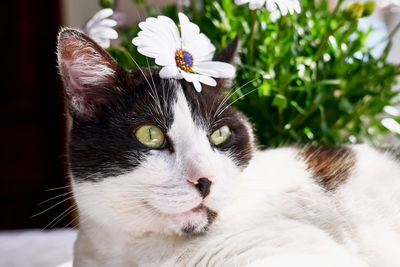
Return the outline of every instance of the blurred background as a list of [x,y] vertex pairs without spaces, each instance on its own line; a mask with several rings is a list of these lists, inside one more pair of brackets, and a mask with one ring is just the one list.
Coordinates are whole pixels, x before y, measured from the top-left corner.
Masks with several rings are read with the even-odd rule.
[[[80,27],[96,12],[101,9],[98,0],[47,0],[39,1],[15,0],[2,3],[3,21],[1,29],[2,61],[2,84],[3,95],[1,102],[1,156],[0,201],[0,229],[16,229],[54,227],[63,227],[69,224],[71,220],[70,214],[54,224],[54,219],[69,207],[70,203],[66,201],[37,216],[31,217],[58,203],[57,199],[40,205],[39,203],[66,192],[67,176],[64,151],[66,138],[65,111],[61,85],[56,68],[56,40],[59,29],[63,26]],[[400,20],[400,10],[395,10],[395,6],[378,6],[373,15],[359,22],[360,27],[374,26],[376,36],[384,35],[391,31]],[[125,12],[128,23],[135,23],[146,16],[145,8],[136,7],[133,0],[118,0],[115,7],[116,11]],[[393,44],[387,60],[393,63],[400,64],[400,34],[393,37]],[[158,6],[175,1],[152,0],[147,2]],[[335,5],[334,1],[330,1],[331,6]],[[393,137],[393,142],[399,140]]]
[[[66,137],[65,114],[61,83],[56,69],[56,44],[57,34],[62,26],[77,27],[84,24],[92,15],[100,9],[99,1],[95,0],[49,0],[39,1],[18,0],[2,2],[2,9],[4,13],[2,17],[1,38],[3,65],[1,73],[3,94],[1,101],[1,138],[0,212],[1,216],[0,229],[43,228],[64,211],[71,204],[67,201],[35,217],[30,217],[52,206],[47,204],[55,204],[59,201],[53,201],[37,206],[43,201],[66,192],[62,187],[66,185],[66,172],[64,148]],[[133,22],[137,21],[139,14],[145,15],[144,11],[135,7],[132,0],[121,1],[120,8],[124,10],[128,9],[130,14],[129,19]],[[66,226],[72,219],[67,216],[54,226]],[[160,4],[166,1],[152,1]]]

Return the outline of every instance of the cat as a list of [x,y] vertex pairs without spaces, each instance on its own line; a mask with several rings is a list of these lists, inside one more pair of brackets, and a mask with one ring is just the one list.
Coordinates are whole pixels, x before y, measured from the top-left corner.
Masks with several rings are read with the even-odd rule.
[[[400,260],[400,149],[381,149],[365,145],[331,147],[293,146],[261,151],[256,148],[251,125],[244,115],[230,106],[226,98],[227,81],[219,79],[216,87],[203,86],[201,94],[195,91],[192,84],[183,80],[161,79],[157,69],[124,70],[110,55],[86,35],[74,29],[65,28],[60,31],[58,42],[58,67],[65,89],[69,112],[73,121],[68,148],[71,184],[79,215],[79,234],[75,244],[74,267],[107,266],[304,266],[399,267]],[[214,60],[232,62],[238,45],[237,37]]]

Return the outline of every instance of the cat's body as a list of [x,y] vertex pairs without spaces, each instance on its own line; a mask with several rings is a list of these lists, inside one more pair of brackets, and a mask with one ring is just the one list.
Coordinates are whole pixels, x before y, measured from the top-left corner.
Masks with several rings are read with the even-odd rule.
[[300,158],[298,148],[286,148],[258,152],[240,178],[231,204],[221,213],[205,235],[194,237],[175,237],[137,233],[134,228],[131,232],[119,232],[119,229],[105,228],[94,223],[83,224],[76,248],[77,266],[241,266],[260,261],[258,266],[372,266],[393,267],[400,266],[400,173],[399,164],[390,152],[385,154],[373,148],[361,145],[349,148],[355,155],[355,165],[345,182],[332,191],[328,191],[315,181],[315,177],[307,168],[307,163]]
[[[186,82],[160,79],[155,72],[129,73],[121,69],[110,56],[84,35],[72,30],[63,30],[59,40],[59,65],[69,99],[70,112],[74,120],[69,149],[73,191],[80,215],[79,235],[75,248],[74,266],[269,266],[274,267],[299,266],[400,267],[400,164],[395,150],[384,151],[364,145],[330,148],[294,147],[257,151],[254,147],[251,127],[243,115],[228,106],[221,91],[222,80],[216,88],[206,88],[199,94]],[[152,149],[141,144],[137,133],[142,125],[152,125],[165,134],[165,140],[162,146]],[[214,146],[211,135],[228,125],[231,133],[226,140]],[[217,59],[230,62],[232,44]]]

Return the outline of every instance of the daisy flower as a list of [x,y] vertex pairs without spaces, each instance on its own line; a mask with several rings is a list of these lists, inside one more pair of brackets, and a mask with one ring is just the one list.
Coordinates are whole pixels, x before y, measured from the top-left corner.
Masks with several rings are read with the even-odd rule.
[[249,4],[249,8],[252,10],[258,9],[265,5],[268,10],[268,11],[272,12],[276,11],[279,6],[280,12],[283,16],[287,15],[287,13],[293,14],[295,12],[300,14],[301,10],[300,4],[298,0],[235,0],[235,4],[239,5],[248,4]]
[[114,19],[110,19],[114,12],[111,8],[107,8],[99,11],[86,23],[82,30],[86,33],[102,47],[107,49],[110,45],[110,39],[117,39],[118,35],[117,31],[112,28],[118,24]]
[[215,50],[215,46],[210,41],[208,37],[202,33],[197,25],[189,21],[188,17],[182,13],[179,13],[180,33],[174,21],[165,16],[161,16],[148,18],[143,22],[139,23],[140,32],[132,41],[140,53],[148,57],[154,58],[157,65],[163,66],[159,73],[160,77],[166,79],[170,78],[179,79],[184,79],[189,82],[192,82],[196,91],[200,92],[202,87],[200,83],[212,86],[216,86],[216,80],[212,78],[233,78],[235,73],[235,68],[231,65],[224,62],[212,61]]

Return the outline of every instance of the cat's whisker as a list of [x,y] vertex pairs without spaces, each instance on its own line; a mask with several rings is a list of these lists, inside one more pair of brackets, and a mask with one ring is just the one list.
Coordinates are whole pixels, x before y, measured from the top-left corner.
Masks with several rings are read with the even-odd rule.
[[[145,78],[150,88],[153,93],[149,93],[152,98],[157,105],[157,107],[160,113],[160,115],[163,115],[161,104],[157,91],[156,84],[155,84],[148,57],[146,55],[146,60],[148,69],[153,85],[152,87],[144,74],[142,70],[136,61],[131,57],[135,64],[140,70]],[[142,20],[141,16],[138,10],[136,8],[136,12],[140,20]],[[162,125],[166,126],[166,122],[165,121],[160,125]]]
[[67,188],[70,188],[70,185],[66,185],[66,186],[59,187],[46,189],[45,191],[52,191],[59,190]]
[[74,208],[74,206],[72,205],[55,218],[48,224],[42,229],[42,231],[48,228],[50,228],[54,226],[67,216],[71,213]]
[[[71,226],[77,221],[77,223],[78,225],[80,221],[80,217],[82,217],[82,215],[78,214],[80,215],[76,215],[68,224],[63,227],[63,228],[67,228]],[[73,211],[72,212],[79,210],[77,209],[79,208],[77,208]]]
[[236,89],[235,88],[235,92],[234,90],[233,92],[234,88],[232,88],[231,93],[224,99],[228,100],[235,94],[240,90],[242,89],[251,83],[252,83],[257,80],[263,78],[261,77],[257,77],[253,79],[240,86]]
[[[214,119],[220,115],[219,110],[220,112],[220,110],[230,98],[240,90],[249,84],[261,78],[262,77],[257,77],[247,82],[238,88],[234,90],[233,87],[230,93],[225,97],[224,96],[224,100],[220,103],[218,107],[214,113],[213,119]],[[228,106],[229,108],[229,105]]]
[[39,206],[52,200],[62,197],[66,196],[73,193],[72,192],[72,191],[69,192],[61,194],[58,195],[50,198],[37,204],[37,206]]
[[[168,113],[168,110],[165,108],[168,106],[166,102],[165,89],[165,83],[163,80],[161,84],[162,96],[163,103],[162,107],[164,108],[163,110],[164,116],[163,115],[164,121],[167,119],[165,118]],[[166,121],[164,126],[167,126],[166,123],[167,125]]]
[[65,203],[65,202],[70,200],[73,199],[73,196],[67,198],[63,200],[61,200],[61,201],[46,209],[36,214],[29,217],[30,219],[38,216],[52,209],[57,206],[58,206],[63,203]]
[[[143,76],[149,87],[151,89],[153,88],[146,76],[143,70],[134,58],[129,54],[128,55],[134,63],[139,70]],[[155,87],[154,90],[156,90]],[[156,101],[155,98],[154,100]]]
[[221,115],[226,109],[230,107],[235,103],[248,95],[253,92],[259,89],[257,88],[255,88],[246,93],[241,96],[234,101],[232,102],[228,105],[220,112],[217,115],[217,117]]
[[[156,88],[157,88],[155,83],[154,80],[152,71],[150,66],[148,57],[146,55],[146,60],[149,73],[150,73],[151,80],[153,84],[153,90],[154,94],[157,99],[157,101],[156,103],[158,108],[160,112],[160,115],[163,115],[163,113],[162,111],[160,99]],[[165,116],[161,116],[163,117]]]
[[[232,88],[230,92],[224,99],[225,100],[221,102],[214,114],[217,114],[220,109],[230,98],[240,90],[249,84],[257,80],[258,79],[260,79],[260,77],[257,77],[247,82],[241,86],[236,89]],[[215,116],[214,117],[215,119]]]

